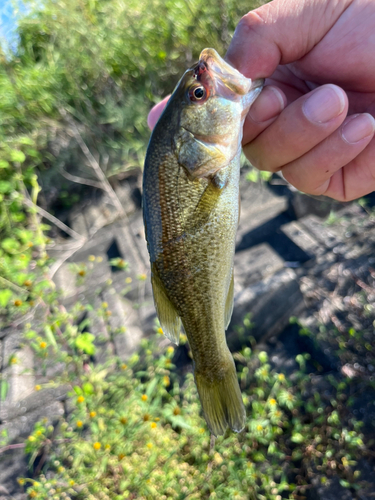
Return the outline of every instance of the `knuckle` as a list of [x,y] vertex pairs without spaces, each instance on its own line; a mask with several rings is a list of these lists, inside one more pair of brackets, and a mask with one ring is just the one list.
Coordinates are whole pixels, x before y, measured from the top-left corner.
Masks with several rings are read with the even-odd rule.
[[252,31],[259,28],[263,23],[264,21],[259,13],[260,9],[256,9],[258,10],[248,12],[248,13],[243,16],[240,20],[237,26],[236,30],[237,32],[237,29],[243,33],[243,32],[247,32]]

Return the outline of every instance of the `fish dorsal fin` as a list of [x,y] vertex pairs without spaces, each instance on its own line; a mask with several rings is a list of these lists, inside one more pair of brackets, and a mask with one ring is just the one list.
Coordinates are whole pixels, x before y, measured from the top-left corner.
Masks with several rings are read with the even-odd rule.
[[179,344],[179,338],[181,326],[181,321],[175,308],[167,296],[165,289],[161,281],[157,270],[156,269],[155,265],[152,265],[152,273],[151,280],[156,311],[162,329],[165,336],[172,342],[177,345]]
[[225,306],[225,315],[224,319],[225,329],[227,329],[229,325],[231,318],[233,310],[234,300],[234,278],[233,267],[232,269],[232,273],[226,301]]

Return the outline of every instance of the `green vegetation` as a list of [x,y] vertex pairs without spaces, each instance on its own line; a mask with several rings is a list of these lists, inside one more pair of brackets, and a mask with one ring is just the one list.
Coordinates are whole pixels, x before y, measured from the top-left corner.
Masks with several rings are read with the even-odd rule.
[[[61,308],[51,294],[43,334],[32,330],[25,324],[25,337],[41,360],[41,372],[52,364],[62,363],[63,369],[54,384],[68,383],[72,388],[70,415],[51,426],[46,420],[36,424],[34,432],[27,438],[25,450],[31,467],[37,458],[43,460],[43,469],[35,479],[19,478],[19,482],[26,490],[29,498],[48,499],[135,499],[160,498],[164,499],[201,498],[275,499],[294,498],[305,491],[314,476],[318,475],[323,483],[332,473],[338,473],[343,486],[359,489],[363,486],[355,465],[364,447],[359,421],[345,421],[346,383],[332,385],[328,401],[313,388],[310,377],[305,373],[306,356],[296,356],[300,369],[290,382],[283,373],[272,371],[266,352],[253,353],[248,346],[235,356],[248,417],[248,427],[239,436],[231,433],[217,440],[214,448],[210,451],[210,438],[204,420],[200,415],[200,405],[192,374],[181,381],[177,376],[173,362],[174,350],[172,346],[162,348],[157,340],[144,340],[140,350],[124,364],[118,359],[109,359],[105,365],[93,365],[89,358],[95,353],[94,336],[87,332],[91,322],[78,319],[92,307],[78,304],[69,312]],[[105,320],[109,313],[105,302],[96,313]],[[182,334],[182,344],[187,341]]]

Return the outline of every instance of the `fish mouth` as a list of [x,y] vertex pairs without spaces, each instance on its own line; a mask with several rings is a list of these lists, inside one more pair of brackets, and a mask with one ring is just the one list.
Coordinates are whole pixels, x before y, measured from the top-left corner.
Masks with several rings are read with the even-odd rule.
[[[204,67],[215,84],[217,93],[221,94],[229,92],[225,92],[225,88],[231,93],[233,93],[240,97],[248,93],[252,86],[252,81],[244,76],[224,60],[220,56],[214,49],[208,48],[201,51],[199,62],[197,66],[198,73],[197,77],[203,74]],[[224,94],[223,97],[227,97]]]
[[247,78],[229,64],[212,48],[208,48],[201,52],[199,61],[195,68],[195,78],[203,83],[208,84],[211,89],[215,91],[215,94],[228,99],[237,101],[253,90],[259,89],[264,85],[264,80],[260,79],[253,81],[249,78]]

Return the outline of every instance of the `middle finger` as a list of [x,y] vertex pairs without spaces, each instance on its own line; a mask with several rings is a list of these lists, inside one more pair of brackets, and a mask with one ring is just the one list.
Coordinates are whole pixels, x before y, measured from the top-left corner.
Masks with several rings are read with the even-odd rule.
[[348,110],[348,100],[344,91],[339,86],[329,84],[318,88],[296,100],[284,109],[275,121],[251,142],[242,147],[245,154],[252,164],[260,170],[277,171],[284,165],[303,155],[326,138],[341,125],[345,118]]

